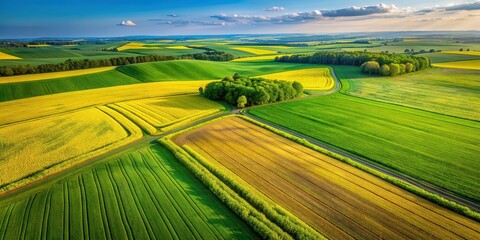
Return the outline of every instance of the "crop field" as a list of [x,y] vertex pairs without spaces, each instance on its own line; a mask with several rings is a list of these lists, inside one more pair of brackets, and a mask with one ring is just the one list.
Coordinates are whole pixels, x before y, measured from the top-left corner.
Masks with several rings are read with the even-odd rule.
[[148,147],[144,147],[101,162],[75,172],[63,174],[61,178],[47,184],[37,186],[30,191],[0,199],[0,239],[30,239],[35,238],[64,239],[254,239],[259,238],[251,229],[223,204],[188,170],[183,166],[164,148],[157,144]]
[[118,51],[132,50],[143,49],[160,49],[160,47],[156,45],[151,45],[139,42],[130,42],[122,46],[117,48]]
[[335,82],[328,67],[321,68],[314,68],[298,70],[289,71],[277,73],[272,74],[262,75],[260,77],[268,79],[284,80],[289,81],[295,81],[299,82],[303,85],[304,89],[311,90],[328,90],[333,88]]
[[[17,100],[4,102],[0,102],[0,125],[18,122],[40,117],[61,113],[92,106],[103,105],[124,101],[146,98],[170,96],[192,93],[198,93],[198,88],[206,85],[209,81],[181,81],[177,82],[163,82],[125,85],[98,89],[61,93]],[[34,105],[35,111],[31,111]]]
[[111,108],[121,113],[141,127],[151,135],[159,134],[161,132],[198,119],[210,115],[226,110],[224,106],[208,99],[197,95],[191,95],[189,96],[184,96],[164,98],[144,99],[117,103],[108,105]]
[[275,54],[277,53],[277,51],[261,49],[252,47],[235,47],[231,49],[238,50],[250,53],[257,55]]
[[276,59],[274,58],[277,57],[288,55],[292,55],[290,54],[279,54],[275,55],[271,55],[259,56],[247,57],[237,58],[231,61],[234,62],[272,62]]
[[239,62],[219,62],[190,60],[180,60],[176,61],[159,62],[151,63],[146,63],[124,66],[118,68],[119,71],[125,74],[144,82],[168,81],[191,80],[217,80],[226,76],[230,76],[236,73],[248,76],[257,76],[272,73],[316,67],[315,65],[303,64],[282,63],[270,62],[259,62],[255,63]]
[[264,119],[361,156],[400,172],[431,183],[475,200],[480,200],[480,184],[476,177],[480,175],[478,164],[480,133],[480,123],[404,107],[338,94],[316,97],[303,100],[272,105],[251,109],[249,113]]
[[57,78],[61,78],[77,76],[96,73],[104,72],[109,70],[113,70],[117,67],[112,66],[110,67],[105,67],[86,69],[68,71],[47,73],[33,74],[21,75],[17,76],[3,77],[0,78],[0,84],[7,83],[23,82],[30,81],[47,80]]
[[343,87],[341,91],[350,95],[391,103],[463,118],[475,120],[480,120],[480,103],[478,105],[480,81],[478,77],[479,71],[458,69],[434,68],[400,76],[390,77],[371,76],[361,73],[357,67],[341,66],[334,66],[335,71],[342,83]]
[[15,56],[2,52],[0,52],[0,60],[7,60],[5,59],[11,60],[22,59],[20,58]]
[[184,50],[191,50],[192,48],[185,46],[168,46],[165,48],[169,49]]
[[217,121],[177,136],[173,139],[179,146],[187,146],[205,157],[220,169],[236,174],[241,182],[251,185],[272,200],[291,212],[329,238],[336,239],[366,239],[381,238],[390,239],[405,238],[409,239],[436,238],[441,239],[464,238],[474,238],[480,233],[476,222],[440,207],[351,166],[307,148],[239,118],[232,117]]
[[[0,101],[6,101],[58,93],[62,93],[67,92],[109,87],[121,85],[127,85],[131,84],[142,83],[136,79],[115,70],[108,70],[108,68],[104,68],[94,70],[91,72],[84,70],[75,71],[74,76],[50,79],[49,80],[45,79],[34,81],[25,81],[5,83],[0,78]],[[22,79],[22,76],[16,76],[9,79]],[[61,73],[57,73],[53,76],[61,76]],[[29,78],[34,78],[34,76],[26,75]],[[68,76],[69,73],[65,74]]]
[[65,162],[77,163],[83,159],[94,156],[112,149],[126,144],[141,137],[141,133],[137,127],[130,127],[121,125],[117,121],[98,109],[92,108],[71,113],[9,125],[0,126],[0,169],[0,186],[4,186],[35,174],[42,174],[43,171]]
[[450,54],[456,54],[465,55],[480,56],[480,51],[445,51],[441,53]]
[[435,53],[430,53],[420,54],[417,56],[424,56],[430,58],[433,64],[437,63],[450,62],[460,61],[471,60],[480,60],[480,56],[472,55],[460,54],[456,54],[452,53],[448,54],[443,52],[437,52]]
[[439,63],[431,64],[436,67],[449,68],[463,69],[480,70],[480,60],[466,60],[468,61],[464,61],[448,62]]

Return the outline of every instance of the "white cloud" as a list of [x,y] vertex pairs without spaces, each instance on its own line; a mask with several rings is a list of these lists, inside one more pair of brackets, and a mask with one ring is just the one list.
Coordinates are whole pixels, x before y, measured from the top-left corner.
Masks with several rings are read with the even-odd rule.
[[129,20],[125,20],[127,21],[123,21],[119,24],[117,25],[122,26],[136,26],[136,25],[133,21]]
[[286,9],[283,7],[279,7],[275,6],[264,10],[265,11],[283,11]]

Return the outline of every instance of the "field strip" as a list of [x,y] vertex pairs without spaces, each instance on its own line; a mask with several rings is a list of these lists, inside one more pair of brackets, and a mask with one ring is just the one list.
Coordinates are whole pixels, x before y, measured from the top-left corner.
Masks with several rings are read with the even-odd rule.
[[[162,82],[135,84],[96,89],[63,93],[42,96],[22,99],[4,102],[0,102],[0,126],[3,125],[27,120],[70,111],[91,106],[105,105],[117,102],[140,99],[179,95],[186,94],[197,93],[200,86],[204,86],[211,81],[172,81],[170,82]],[[35,106],[35,111],[32,111],[32,106]]]
[[[388,238],[409,238],[424,239],[433,236],[442,239],[465,237],[470,238],[479,234],[478,223],[440,207],[360,170],[278,136],[259,127],[238,118],[228,118],[201,127],[177,136],[174,141],[201,153],[208,153],[208,159],[214,164],[228,169],[270,198],[317,228],[321,232],[334,238],[344,230],[356,238],[375,238],[380,236]],[[331,222],[338,228],[326,227],[326,222]],[[369,235],[365,229],[370,229],[374,235]],[[341,213],[335,210],[341,208]]]
[[[0,154],[0,178],[2,186],[2,192],[36,180],[41,177],[55,173],[85,160],[112,150],[142,138],[141,130],[131,122],[116,113],[100,107],[97,109],[93,108],[67,114],[25,123],[14,124],[0,127],[0,133],[10,137],[0,139],[1,143],[8,147]],[[34,132],[27,132],[21,129],[31,128],[34,127]],[[10,141],[15,141],[18,145],[11,145]],[[18,134],[10,134],[11,130]],[[67,127],[70,131],[64,132]],[[21,134],[17,133],[20,128]]]
[[317,68],[312,68],[282,72],[264,75],[259,76],[259,77],[268,79],[277,80],[296,81],[301,83],[306,90],[329,90],[333,88],[335,83],[329,67],[319,67]]
[[257,55],[277,54],[277,51],[267,50],[251,47],[236,47],[231,49],[236,50],[247,52],[250,53]]
[[445,62],[439,63],[435,63],[431,65],[435,67],[448,68],[467,69],[476,70],[480,70],[480,60],[465,60],[465,61]]
[[3,60],[17,60],[22,59],[22,58],[8,54],[0,51],[0,61]]
[[[305,166],[305,168],[316,168],[314,167],[328,168],[328,166],[322,166],[317,163],[321,163],[322,162],[315,161],[315,159],[313,155],[311,155],[307,154],[306,157],[310,157],[312,159],[306,158],[304,157],[305,153],[302,156],[302,152],[293,146],[292,146],[291,150],[290,147],[286,141],[284,146],[286,146],[285,151],[289,152],[286,154],[292,154],[298,156],[302,159],[311,164],[313,165],[311,166]],[[415,199],[405,199],[403,200],[397,200],[394,204],[402,203],[399,205],[404,206],[408,206],[410,202],[412,204],[417,205]],[[394,193],[395,194],[401,195],[401,192],[397,191],[395,193],[396,188],[384,188],[383,190]],[[268,150],[273,151],[275,150],[271,145],[269,150],[268,146],[264,146],[261,150]],[[256,137],[262,138],[263,137],[267,137],[269,136],[262,135],[258,131],[258,133],[259,134],[255,133]],[[362,180],[363,179],[369,183],[364,184],[372,183],[378,185],[379,182],[374,183],[369,181],[363,177],[359,176]],[[439,212],[435,212],[435,209],[428,209],[433,211],[435,214]],[[424,214],[433,214],[431,213],[433,212],[428,212]],[[350,174],[357,176],[354,172]],[[335,166],[339,169],[341,168],[337,165]],[[329,175],[325,173],[324,173],[321,175]],[[445,212],[441,212],[443,213],[439,213],[439,214],[445,214]],[[451,220],[455,221],[457,220],[453,219]],[[335,176],[331,177],[335,178]],[[309,189],[308,187],[307,190]]]
[[116,66],[111,66],[109,67],[105,67],[85,69],[68,71],[57,72],[47,73],[31,74],[14,76],[4,77],[0,77],[0,84],[9,83],[24,82],[31,81],[48,80],[58,78],[70,77],[98,73],[116,69]]

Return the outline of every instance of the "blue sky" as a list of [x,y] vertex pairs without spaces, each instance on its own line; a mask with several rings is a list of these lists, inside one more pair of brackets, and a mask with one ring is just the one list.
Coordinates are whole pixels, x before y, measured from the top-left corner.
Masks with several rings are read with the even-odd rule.
[[174,1],[154,0],[64,0],[60,1],[48,0],[25,0],[21,1],[4,1],[0,9],[0,38],[33,37],[60,37],[147,35],[219,34],[236,33],[323,33],[380,31],[435,30],[480,30],[480,1],[407,0],[397,1],[309,0],[296,1],[290,0],[277,1],[247,0],[240,1],[222,0],[187,1],[181,0]]

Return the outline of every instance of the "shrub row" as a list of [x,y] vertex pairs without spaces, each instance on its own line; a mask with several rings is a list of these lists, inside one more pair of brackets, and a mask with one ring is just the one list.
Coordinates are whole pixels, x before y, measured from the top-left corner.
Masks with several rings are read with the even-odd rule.
[[369,167],[361,164],[347,157],[335,153],[313,144],[304,139],[297,137],[248,117],[244,116],[240,116],[241,118],[268,130],[277,134],[311,149],[322,153],[326,155],[339,160],[371,174],[397,186],[417,195],[455,212],[480,222],[480,213],[474,211],[467,207],[452,201],[446,199],[440,196],[413,185],[404,181],[380,172]]

